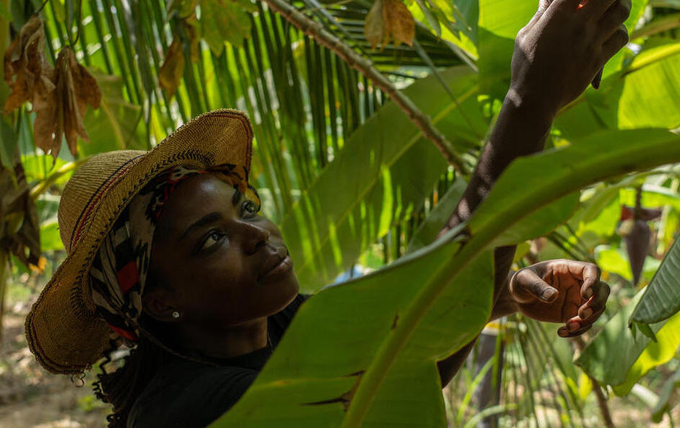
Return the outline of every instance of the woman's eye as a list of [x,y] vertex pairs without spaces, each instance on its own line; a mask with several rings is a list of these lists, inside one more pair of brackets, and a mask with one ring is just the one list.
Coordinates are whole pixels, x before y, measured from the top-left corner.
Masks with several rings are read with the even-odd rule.
[[207,250],[208,249],[213,246],[221,240],[225,235],[222,234],[216,231],[214,231],[209,234],[207,238],[204,242],[200,250],[201,251]]
[[251,214],[255,214],[258,212],[257,207],[255,203],[249,200],[246,200],[242,205],[243,210],[248,212]]

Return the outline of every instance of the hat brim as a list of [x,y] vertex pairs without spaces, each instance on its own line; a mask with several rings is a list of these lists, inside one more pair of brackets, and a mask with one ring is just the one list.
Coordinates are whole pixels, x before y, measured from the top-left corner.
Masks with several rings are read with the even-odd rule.
[[89,207],[89,215],[82,223],[83,233],[45,287],[24,322],[29,347],[41,365],[50,372],[64,374],[80,373],[90,368],[102,357],[110,342],[110,329],[96,314],[89,290],[89,271],[93,258],[117,217],[141,188],[158,173],[172,166],[179,165],[202,168],[224,163],[243,165],[250,171],[253,131],[249,119],[242,111],[224,109],[205,113],[186,123],[149,151],[131,159],[125,167],[125,173],[116,178],[111,177],[106,181],[115,182],[103,191],[97,205]]

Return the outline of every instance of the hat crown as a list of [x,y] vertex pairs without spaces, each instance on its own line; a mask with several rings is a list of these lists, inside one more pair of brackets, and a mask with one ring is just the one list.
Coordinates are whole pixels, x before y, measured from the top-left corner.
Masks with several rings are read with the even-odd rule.
[[58,221],[61,240],[68,254],[87,231],[89,224],[88,220],[93,212],[97,210],[103,201],[103,196],[125,173],[135,160],[149,152],[138,150],[119,150],[95,155],[78,168],[65,186],[60,201],[58,211]]

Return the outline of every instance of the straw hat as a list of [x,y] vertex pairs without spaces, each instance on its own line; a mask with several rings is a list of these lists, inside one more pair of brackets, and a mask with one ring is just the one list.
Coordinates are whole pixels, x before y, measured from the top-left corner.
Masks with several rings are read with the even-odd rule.
[[43,290],[27,317],[25,325],[29,347],[41,365],[51,372],[66,374],[81,373],[98,361],[109,346],[110,329],[95,313],[95,306],[90,297],[89,286],[89,272],[93,259],[114,221],[139,190],[158,173],[172,166],[181,165],[204,169],[217,164],[230,163],[244,166],[249,169],[252,153],[252,126],[247,116],[242,112],[224,109],[206,113],[185,124],[149,151],[126,150],[103,153],[95,156],[80,167],[65,186],[59,207],[58,220],[61,239],[67,251],[67,256]]

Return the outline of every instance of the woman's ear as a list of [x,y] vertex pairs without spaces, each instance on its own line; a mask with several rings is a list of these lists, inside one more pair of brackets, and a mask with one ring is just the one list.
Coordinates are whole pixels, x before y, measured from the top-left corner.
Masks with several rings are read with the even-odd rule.
[[145,293],[142,298],[143,310],[153,319],[164,322],[174,322],[178,321],[178,317],[173,317],[173,313],[178,311],[177,307],[173,305],[172,292],[169,290],[162,287],[155,287],[152,289]]

